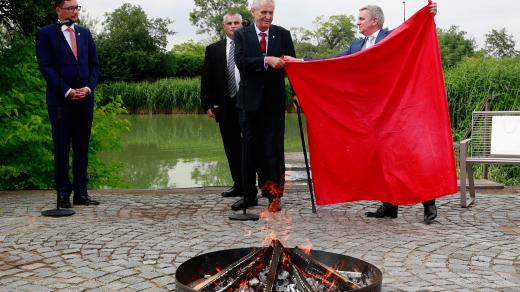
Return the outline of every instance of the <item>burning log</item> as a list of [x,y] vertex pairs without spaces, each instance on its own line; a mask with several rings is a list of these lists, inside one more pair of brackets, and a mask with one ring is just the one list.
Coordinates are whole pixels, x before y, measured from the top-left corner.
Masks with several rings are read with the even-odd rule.
[[319,285],[325,285],[325,291],[349,291],[361,288],[360,286],[344,277],[331,268],[309,255],[308,255],[298,248],[296,246],[292,252],[292,261],[297,270],[299,271],[307,277],[314,279],[318,285],[315,289],[322,290]]
[[[218,292],[225,291],[254,292],[285,292],[351,291],[360,289],[364,291],[380,291],[381,275],[379,270],[367,270],[363,272],[353,271],[338,271],[326,265],[321,261],[298,248],[290,249],[283,247],[280,241],[273,240],[271,246],[253,249],[239,259],[213,275],[201,280],[196,280],[187,286],[182,285],[178,287],[180,291],[202,291],[206,292],[213,291]],[[367,273],[378,277],[376,285],[372,284]]]
[[231,265],[222,270],[221,271],[193,287],[194,290],[207,292],[212,291],[228,291],[228,289],[237,288],[239,287],[243,280],[248,275],[250,271],[254,271],[263,266],[260,264],[265,258],[272,246],[268,248],[261,248],[253,251]]

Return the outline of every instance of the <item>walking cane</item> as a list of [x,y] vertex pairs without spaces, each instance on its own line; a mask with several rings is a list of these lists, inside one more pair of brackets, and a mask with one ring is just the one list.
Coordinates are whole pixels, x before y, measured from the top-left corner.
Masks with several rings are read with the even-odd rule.
[[298,118],[299,127],[301,139],[302,146],[304,157],[307,175],[307,180],[310,193],[310,195],[312,206],[312,212],[315,213],[317,212],[314,200],[314,196],[313,191],[312,182],[310,174],[310,170],[307,155],[306,144],[305,142],[303,129],[301,117],[301,109],[297,100],[294,100],[294,104],[296,105]]

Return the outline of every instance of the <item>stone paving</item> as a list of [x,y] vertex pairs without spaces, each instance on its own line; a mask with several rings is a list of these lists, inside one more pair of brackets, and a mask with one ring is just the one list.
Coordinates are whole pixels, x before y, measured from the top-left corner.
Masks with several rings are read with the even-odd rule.
[[[384,272],[383,291],[520,291],[520,191],[513,189],[498,191],[485,190],[477,195],[477,204],[468,209],[459,208],[457,195],[444,197],[438,200],[439,218],[433,225],[422,224],[422,205],[401,207],[398,219],[382,219],[364,218],[364,212],[375,208],[378,203],[365,201],[317,208],[317,215],[311,212],[308,194],[303,187],[289,187],[283,201],[283,210],[267,220],[255,222],[240,222],[227,220],[233,198],[220,198],[221,188],[180,189],[156,191],[116,190],[93,190],[90,194],[103,203],[98,207],[75,207],[76,213],[73,217],[57,218],[41,217],[40,211],[53,208],[54,194],[48,191],[0,192],[0,291],[175,291],[175,271],[180,264],[192,257],[206,252],[232,248],[260,246],[268,234],[273,234],[287,246],[312,244],[313,248],[357,257],[376,265]],[[260,205],[251,211],[258,214],[267,203],[265,199],[260,199]]]

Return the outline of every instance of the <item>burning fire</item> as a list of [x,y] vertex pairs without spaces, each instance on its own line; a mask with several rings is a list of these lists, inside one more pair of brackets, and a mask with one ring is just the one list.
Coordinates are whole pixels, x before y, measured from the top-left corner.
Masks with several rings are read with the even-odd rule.
[[299,247],[305,254],[310,255],[311,249],[312,251],[312,246],[313,246],[309,239],[307,239],[307,242],[299,246]]

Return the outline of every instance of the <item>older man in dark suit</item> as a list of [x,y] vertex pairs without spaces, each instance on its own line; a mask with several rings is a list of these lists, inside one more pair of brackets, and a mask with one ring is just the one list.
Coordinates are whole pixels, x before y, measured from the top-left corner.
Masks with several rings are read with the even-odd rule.
[[274,0],[255,0],[252,4],[251,11],[254,18],[254,24],[235,31],[235,60],[241,76],[237,103],[243,137],[243,155],[242,170],[245,199],[238,200],[231,208],[237,210],[257,205],[255,181],[255,169],[261,174],[263,183],[260,187],[266,191],[270,204],[270,211],[278,211],[281,196],[283,195],[285,166],[284,165],[284,149],[285,91],[285,73],[282,69],[286,64],[280,57],[284,55],[295,56],[294,48],[290,32],[283,28],[272,24],[275,5]]
[[230,171],[234,184],[230,189],[222,193],[222,197],[231,197],[242,196],[243,189],[242,184],[241,162],[242,160],[242,140],[237,107],[236,106],[236,99],[240,77],[234,61],[234,49],[235,45],[233,39],[234,31],[241,27],[242,17],[239,13],[227,13],[223,19],[223,26],[226,38],[210,45],[206,49],[203,70],[201,80],[201,103],[204,110],[209,117],[213,118],[218,122]]
[[[51,123],[54,148],[55,172],[55,180],[60,200],[60,208],[71,208],[70,195],[74,191],[73,204],[78,205],[98,205],[99,203],[89,197],[87,190],[88,175],[87,171],[88,163],[88,150],[93,117],[94,99],[93,93],[98,81],[99,73],[99,64],[95,45],[91,34],[89,30],[74,24],[78,18],[78,13],[81,8],[75,0],[56,0],[54,4],[58,19],[58,23],[45,26],[38,31],[36,37],[36,51],[40,70],[47,83],[46,98],[48,112]],[[69,151],[72,143],[73,154],[73,185],[69,178]]]

